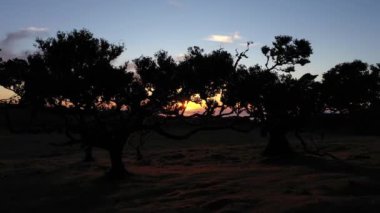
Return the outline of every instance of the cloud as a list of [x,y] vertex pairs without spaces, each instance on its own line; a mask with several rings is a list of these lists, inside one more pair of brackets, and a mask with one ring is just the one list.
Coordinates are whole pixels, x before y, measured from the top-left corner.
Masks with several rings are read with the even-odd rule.
[[6,35],[6,38],[1,41],[0,42],[1,45],[4,46],[12,45],[13,43],[18,41],[19,40],[34,37],[42,34],[46,34],[48,31],[48,29],[46,28],[28,27],[15,32],[11,32]]
[[210,41],[222,43],[234,43],[234,42],[242,39],[239,32],[235,32],[234,34],[230,35],[222,35],[216,34],[210,35],[204,40]]
[[48,32],[48,28],[40,27],[41,28],[37,27],[30,26],[32,27],[28,27],[24,29],[25,31],[34,32]]
[[[45,36],[49,33],[47,28],[43,28],[35,27],[31,26],[14,32],[7,33],[4,39],[0,41],[0,48],[2,51],[0,52],[0,56],[4,59],[8,59],[18,57],[23,57],[26,55],[24,54],[20,55],[15,48],[15,44],[16,46],[21,40],[28,39],[33,39],[39,36]],[[26,53],[27,50],[22,51]]]
[[135,63],[131,62],[129,62],[127,67],[127,71],[131,72],[135,72],[137,69],[137,67]]
[[185,54],[179,54],[175,56],[174,59],[175,61],[180,62],[185,60]]

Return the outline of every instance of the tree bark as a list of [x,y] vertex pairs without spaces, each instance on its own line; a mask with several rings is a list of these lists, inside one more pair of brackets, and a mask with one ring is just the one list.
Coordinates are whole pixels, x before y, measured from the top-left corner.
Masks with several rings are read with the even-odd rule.
[[122,178],[128,175],[128,173],[123,162],[122,157],[122,147],[116,148],[118,147],[111,147],[113,148],[109,149],[109,153],[111,162],[111,167],[109,171],[107,173],[108,176],[112,178]]
[[92,146],[88,145],[85,145],[84,150],[85,154],[84,158],[84,162],[93,162],[94,160],[92,149]]
[[130,133],[123,132],[119,132],[115,133],[116,132],[113,133],[117,135],[110,135],[111,139],[108,142],[108,149],[110,157],[111,165],[111,167],[107,174],[110,178],[114,178],[118,179],[126,177],[129,173],[125,168],[122,157],[123,155],[123,149],[127,139],[130,135]]
[[272,128],[268,131],[269,135],[269,140],[267,145],[263,153],[264,156],[279,156],[290,155],[294,153],[291,147],[287,138],[286,137],[286,130],[278,126]]

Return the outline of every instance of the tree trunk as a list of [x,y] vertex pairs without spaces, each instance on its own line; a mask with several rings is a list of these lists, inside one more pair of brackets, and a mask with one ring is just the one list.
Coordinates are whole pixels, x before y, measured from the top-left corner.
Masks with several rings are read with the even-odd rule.
[[286,132],[285,130],[278,127],[274,127],[274,128],[269,130],[269,140],[267,145],[263,153],[264,156],[280,156],[289,155],[293,154],[293,150],[290,146],[289,142],[286,137]]
[[109,171],[107,173],[108,176],[112,178],[122,178],[129,174],[128,173],[126,169],[122,160],[122,147],[118,147],[114,146],[116,147],[112,147],[109,149],[109,153],[111,162],[111,167]]
[[12,133],[18,133],[20,132],[16,131],[13,125],[12,121],[8,107],[9,106],[6,106],[5,111],[5,115],[6,123],[7,127],[11,134]]
[[85,153],[84,162],[93,162],[94,160],[92,149],[92,146],[90,145],[85,145],[84,150]]
[[129,174],[127,170],[126,171],[125,166],[122,159],[123,153],[123,149],[126,142],[126,140],[129,136],[130,134],[125,132],[119,133],[113,133],[118,135],[109,136],[113,138],[108,141],[108,149],[110,157],[111,163],[111,167],[107,174],[109,177],[119,179],[124,177],[128,175]]

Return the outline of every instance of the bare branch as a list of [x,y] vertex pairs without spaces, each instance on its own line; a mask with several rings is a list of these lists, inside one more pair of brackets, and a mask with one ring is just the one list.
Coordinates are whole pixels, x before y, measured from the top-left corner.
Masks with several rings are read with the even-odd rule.
[[237,59],[234,65],[234,70],[236,70],[239,63],[242,58],[247,58],[246,52],[247,53],[249,51],[250,45],[254,44],[253,43],[252,41],[248,41],[247,44],[247,46],[245,50],[239,53],[236,48],[235,52],[236,50],[236,53]]

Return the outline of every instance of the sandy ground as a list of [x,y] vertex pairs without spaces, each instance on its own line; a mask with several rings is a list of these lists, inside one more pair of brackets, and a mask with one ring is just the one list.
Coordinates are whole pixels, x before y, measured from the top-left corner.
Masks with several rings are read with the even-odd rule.
[[[124,158],[127,168],[133,175],[123,180],[108,180],[104,175],[109,165],[107,153],[101,150],[95,150],[96,161],[92,163],[82,163],[82,151],[78,145],[59,147],[50,144],[61,143],[68,139],[58,134],[33,134],[13,135],[3,131],[0,135],[0,213],[17,212],[184,212],[379,212],[380,205],[380,137],[370,136],[340,135],[327,134],[318,144],[342,160],[338,160],[302,155],[291,158],[266,159],[260,156],[266,141],[255,133],[243,134],[230,131],[200,133],[186,141],[174,141],[152,134],[145,138],[147,142],[143,149],[144,161],[136,161],[134,150],[127,146]],[[294,143],[296,150],[299,145]],[[129,142],[135,142],[136,137]]]

